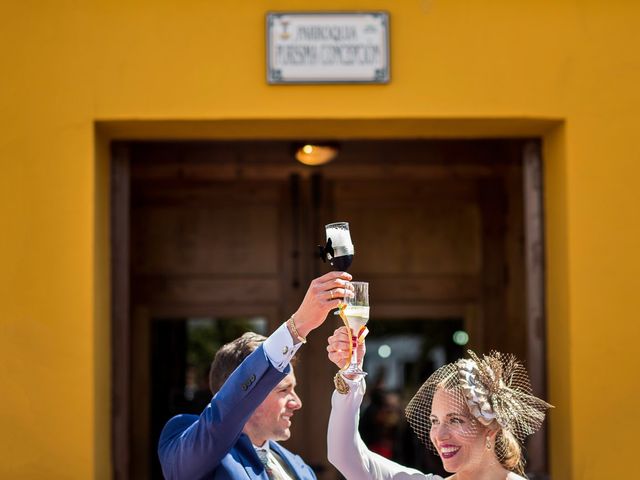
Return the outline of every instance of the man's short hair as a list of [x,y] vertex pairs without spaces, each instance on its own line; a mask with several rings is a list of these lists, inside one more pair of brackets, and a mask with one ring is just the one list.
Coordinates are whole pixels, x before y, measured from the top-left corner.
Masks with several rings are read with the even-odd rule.
[[242,363],[245,358],[259,347],[266,339],[264,336],[253,332],[246,332],[240,337],[222,346],[216,353],[209,372],[209,385],[212,393],[215,394],[221,387],[234,370]]

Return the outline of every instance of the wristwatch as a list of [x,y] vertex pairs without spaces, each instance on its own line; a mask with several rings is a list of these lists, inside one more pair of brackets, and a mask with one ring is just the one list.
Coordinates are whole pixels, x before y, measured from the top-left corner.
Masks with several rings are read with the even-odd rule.
[[349,393],[350,392],[350,388],[349,384],[344,380],[346,379],[342,376],[341,372],[337,372],[335,376],[334,377],[334,383],[336,391],[341,394],[345,395]]

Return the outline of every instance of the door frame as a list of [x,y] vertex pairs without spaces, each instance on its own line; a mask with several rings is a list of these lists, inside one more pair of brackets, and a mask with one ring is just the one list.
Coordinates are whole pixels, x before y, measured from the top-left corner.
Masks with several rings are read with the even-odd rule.
[[111,442],[113,477],[118,480],[129,480],[131,476],[131,413],[130,409],[131,387],[131,330],[130,291],[130,196],[131,183],[130,178],[130,152],[126,143],[114,142],[111,146],[110,218],[111,246],[111,310],[112,314],[111,337],[111,429],[112,433]]
[[[131,383],[131,340],[130,269],[130,214],[131,156],[128,142],[118,141],[111,144],[110,184],[111,268],[111,315],[112,319],[111,340],[111,396],[112,404],[111,427],[112,431],[111,446],[114,478],[125,480],[131,479],[131,416],[130,399],[132,394]],[[525,217],[525,277],[527,292],[527,329],[528,354],[527,363],[533,389],[539,396],[546,397],[546,323],[544,227],[543,188],[541,141],[537,139],[524,143],[522,154]],[[549,469],[545,438],[548,432],[543,428],[543,433],[537,435],[529,445],[529,450],[537,461],[529,463],[530,470],[543,476],[548,475]]]

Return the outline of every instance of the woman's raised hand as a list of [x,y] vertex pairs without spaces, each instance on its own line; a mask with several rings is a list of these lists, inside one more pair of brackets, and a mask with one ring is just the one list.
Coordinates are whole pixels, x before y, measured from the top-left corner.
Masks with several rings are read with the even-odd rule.
[[[352,340],[351,332],[345,325],[336,329],[333,334],[328,339],[327,351],[329,360],[333,362],[338,368],[342,368],[350,361],[350,353],[349,344]],[[360,366],[362,369],[362,364],[366,350],[365,342],[362,339],[362,343],[358,343],[357,352]]]

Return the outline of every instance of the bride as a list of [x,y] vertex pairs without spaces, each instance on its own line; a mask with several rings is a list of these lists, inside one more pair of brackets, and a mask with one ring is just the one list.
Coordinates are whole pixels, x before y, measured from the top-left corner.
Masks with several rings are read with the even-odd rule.
[[[416,434],[426,447],[440,456],[445,470],[453,474],[446,479],[455,480],[524,480],[524,460],[522,454],[522,444],[525,438],[539,429],[550,405],[532,395],[526,370],[514,356],[495,352],[480,358],[469,350],[470,357],[442,366],[427,379],[406,408],[407,420]],[[335,378],[336,389],[332,397],[332,408],[328,429],[328,459],[347,480],[404,480],[442,480],[440,476],[428,474],[403,466],[370,451],[363,442],[358,432],[359,410],[365,391],[364,378],[350,378],[339,372]],[[328,358],[340,368],[348,361],[350,336],[346,327],[340,327],[328,340]],[[358,358],[364,358],[365,345],[359,345]]]

